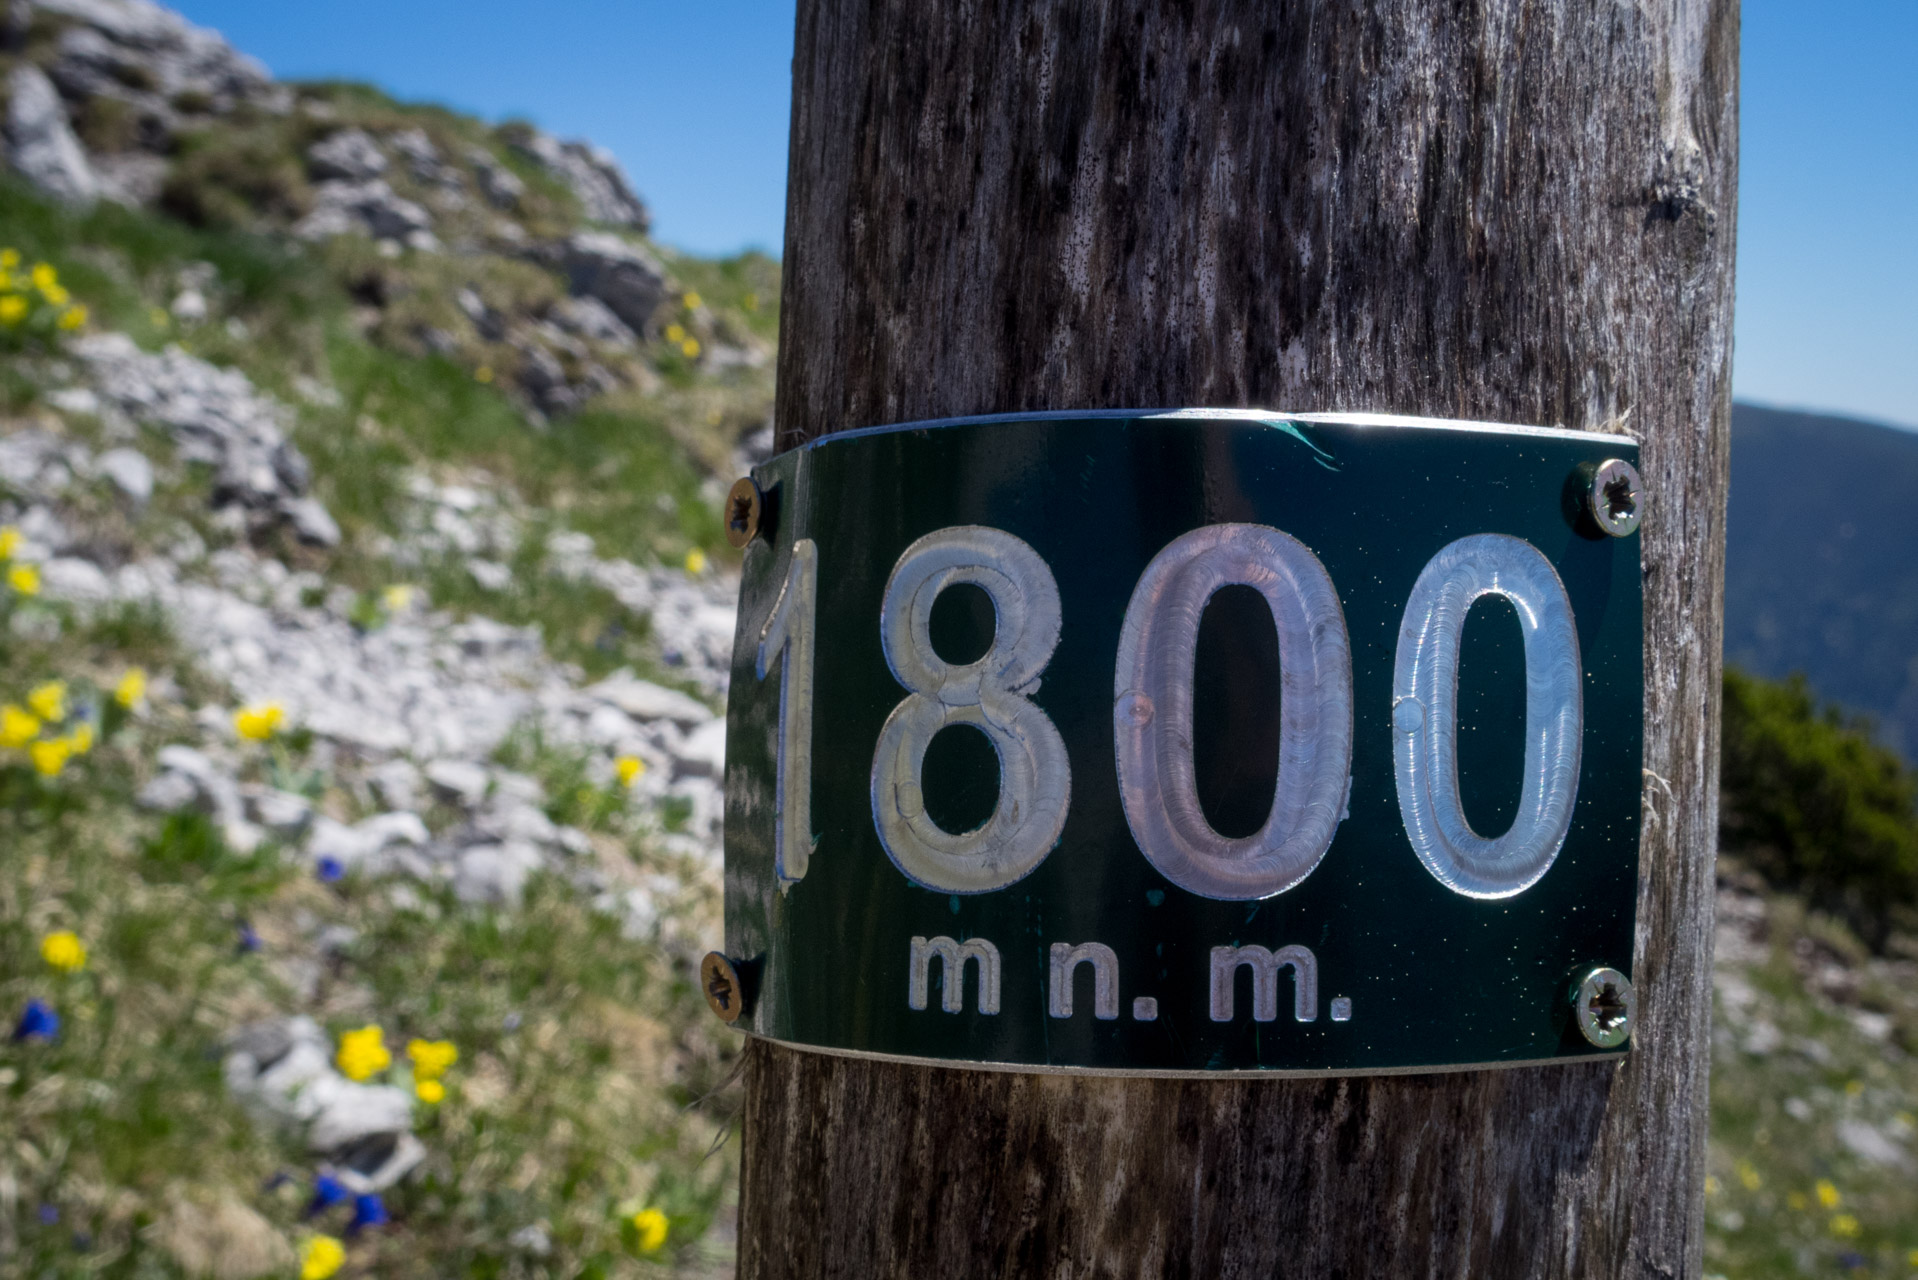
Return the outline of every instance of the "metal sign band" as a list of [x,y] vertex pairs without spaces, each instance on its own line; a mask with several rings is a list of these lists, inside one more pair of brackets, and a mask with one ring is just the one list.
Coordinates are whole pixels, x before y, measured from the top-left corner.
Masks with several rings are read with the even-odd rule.
[[769,460],[736,495],[745,560],[728,717],[725,1011],[753,1034],[823,1051],[1023,1070],[1175,1075],[1258,1072],[1314,1075],[1471,1068],[1601,1056],[1628,1045],[1638,840],[1643,666],[1636,445],[1620,436],[1424,419],[1215,411],[988,417],[843,433]]

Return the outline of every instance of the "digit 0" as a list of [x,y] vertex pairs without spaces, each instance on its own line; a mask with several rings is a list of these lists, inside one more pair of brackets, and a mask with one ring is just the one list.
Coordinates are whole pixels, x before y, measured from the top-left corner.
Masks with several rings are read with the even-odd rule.
[[[1581,661],[1573,613],[1562,582],[1546,557],[1526,541],[1500,533],[1462,537],[1441,550],[1422,571],[1408,599],[1396,651],[1392,721],[1397,797],[1406,832],[1419,859],[1438,880],[1457,893],[1474,898],[1509,898],[1536,883],[1552,865],[1569,831],[1579,775],[1582,732]],[[1517,817],[1505,834],[1489,839],[1471,830],[1459,795],[1457,685],[1463,625],[1473,602],[1490,593],[1505,597],[1516,608],[1523,635],[1526,689],[1524,776]]]
[[[1027,543],[1003,531],[981,526],[957,526],[936,531],[914,542],[900,558],[885,587],[880,620],[882,646],[892,674],[910,692],[891,713],[879,737],[870,778],[876,831],[890,859],[909,879],[928,888],[955,894],[982,893],[1006,887],[1030,873],[1051,851],[1063,830],[1070,792],[1070,770],[1064,741],[1051,720],[1030,700],[1060,638],[1061,606],[1055,579],[1042,558]],[[920,779],[927,746],[942,728],[964,724],[984,732],[997,752],[1000,770],[999,801],[989,820],[973,831],[952,834],[939,827],[925,811]],[[963,665],[947,663],[932,648],[929,625],[934,601],[947,586],[973,583],[990,597],[997,620],[992,644],[979,659]]]
[[[1173,883],[1204,897],[1233,900],[1259,899],[1283,892],[1302,881],[1324,857],[1346,808],[1353,729],[1351,662],[1346,624],[1334,585],[1320,561],[1300,541],[1275,528],[1246,524],[1204,526],[1177,539],[1156,555],[1135,588],[1122,625],[1115,676],[1114,729],[1120,793],[1129,827],[1144,855]],[[1194,671],[1201,614],[1215,592],[1235,583],[1251,586],[1265,598],[1278,634],[1281,676],[1279,764],[1270,814],[1259,831],[1239,839],[1222,836],[1210,826],[1200,807],[1192,752]]]

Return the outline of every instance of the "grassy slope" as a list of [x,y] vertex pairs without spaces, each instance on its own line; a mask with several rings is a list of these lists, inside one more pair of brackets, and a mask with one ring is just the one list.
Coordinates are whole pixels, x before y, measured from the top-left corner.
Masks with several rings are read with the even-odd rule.
[[[144,815],[130,801],[160,744],[195,738],[184,707],[224,699],[191,671],[160,619],[131,615],[87,623],[39,604],[19,607],[0,648],[0,699],[15,701],[50,676],[110,685],[136,663],[173,690],[56,780],[40,779],[11,752],[0,766],[0,1011],[10,1023],[31,996],[58,1006],[65,1028],[54,1044],[0,1042],[0,1269],[20,1275],[177,1275],[196,1233],[250,1221],[268,1242],[344,1227],[343,1215],[304,1219],[310,1159],[290,1139],[255,1129],[224,1092],[218,1046],[235,1024],[281,1011],[311,1012],[334,1034],[376,1020],[396,1047],[411,1036],[452,1039],[462,1051],[443,1106],[421,1109],[419,1129],[433,1154],[422,1173],[386,1197],[397,1226],[353,1242],[350,1273],[392,1276],[605,1274],[668,1265],[701,1274],[727,1251],[708,1231],[731,1194],[733,1153],[706,1097],[729,1073],[733,1043],[711,1031],[688,964],[716,920],[716,897],[697,890],[669,909],[660,942],[634,942],[565,883],[539,882],[516,914],[472,913],[428,892],[401,894],[353,881],[330,887],[288,872],[272,847],[247,857],[225,848],[208,823]],[[295,434],[347,539],[331,558],[287,548],[334,579],[371,592],[401,576],[378,552],[398,524],[403,469],[492,481],[521,495],[548,519],[595,535],[602,554],[676,562],[692,547],[727,556],[710,498],[722,437],[765,412],[766,374],[713,378],[663,352],[660,387],[539,432],[458,362],[383,346],[363,331],[336,262],[233,230],[202,230],[109,207],[75,217],[10,187],[0,189],[0,242],[52,263],[102,327],[234,365],[300,410]],[[652,661],[643,625],[600,592],[541,574],[534,541],[512,592],[481,593],[451,567],[427,573],[435,604],[543,626],[555,652],[593,670]],[[579,762],[522,745],[514,762],[547,780],[555,818],[589,824],[615,881],[654,874],[703,883],[653,843],[659,817],[627,812],[624,796],[581,789]],[[776,268],[762,258],[674,262],[675,273],[740,324],[763,327],[776,312]],[[203,490],[192,480],[133,518],[101,494],[76,497],[131,550],[184,523],[207,529]],[[18,422],[86,434],[38,405],[45,362],[0,357],[0,412]],[[182,332],[164,313],[179,266],[204,259],[219,267],[221,288],[208,321]],[[620,1216],[650,1205],[670,1215],[672,1235],[657,1256],[635,1260],[621,1239]],[[86,971],[61,977],[40,960],[39,939],[70,928],[93,950]],[[298,376],[331,382],[342,403],[309,406],[293,390]],[[509,1238],[535,1222],[551,1234],[545,1257]],[[323,956],[311,998],[298,992],[313,955]],[[318,779],[321,806],[352,807]],[[258,952],[239,947],[243,923],[264,943]]]
[[[1765,1280],[1811,1274],[1918,1275],[1918,1189],[1908,1145],[1918,1133],[1918,983],[1918,965],[1908,958],[1874,959],[1842,925],[1808,911],[1791,895],[1765,896],[1734,869],[1734,877],[1754,888],[1725,900],[1721,931],[1720,981],[1712,1075],[1710,1178],[1707,1185],[1706,1272],[1738,1280]],[[1904,1152],[1902,1164],[1884,1164],[1862,1154],[1840,1136],[1875,1129],[1888,1143],[1887,1156]],[[1912,952],[1907,938],[1894,951]]]

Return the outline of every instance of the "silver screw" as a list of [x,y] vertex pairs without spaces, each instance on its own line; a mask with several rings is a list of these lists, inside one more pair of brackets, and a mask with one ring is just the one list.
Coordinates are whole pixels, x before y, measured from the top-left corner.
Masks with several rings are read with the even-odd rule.
[[1635,1013],[1635,994],[1630,980],[1616,969],[1600,966],[1588,971],[1578,984],[1573,1000],[1580,1032],[1592,1044],[1601,1048],[1616,1048],[1625,1043],[1632,1032]]
[[1642,479],[1632,464],[1621,459],[1609,459],[1599,465],[1594,474],[1587,493],[1587,505],[1600,529],[1611,537],[1626,537],[1637,530],[1641,520],[1644,498]]

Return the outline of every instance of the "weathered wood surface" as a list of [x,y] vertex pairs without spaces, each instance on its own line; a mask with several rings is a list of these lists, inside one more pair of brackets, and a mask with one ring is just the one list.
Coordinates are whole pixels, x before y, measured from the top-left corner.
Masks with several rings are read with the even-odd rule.
[[777,423],[782,446],[840,429],[944,415],[1034,409],[1195,405],[1388,411],[1632,431],[1645,442],[1646,766],[1636,1050],[1623,1064],[1336,1081],[1222,1083],[1053,1078],[867,1063],[755,1044],[747,1072],[741,1276],[1667,1277],[1698,1274],[1701,1236],[1736,154],[1737,0],[1494,0],[1442,5],[1420,0],[1032,0],[799,0]]

